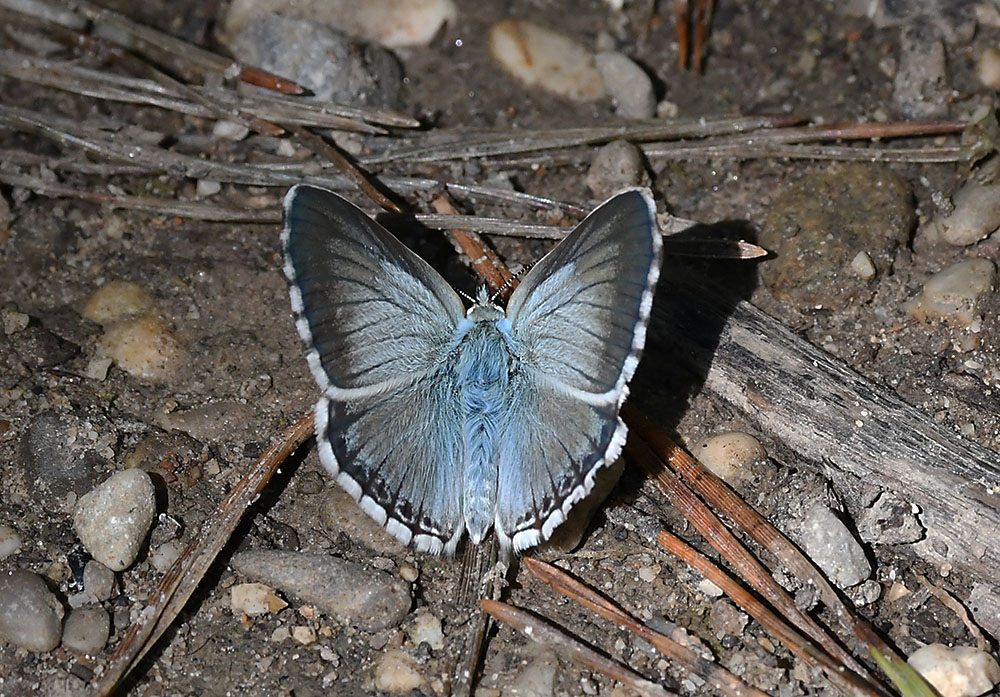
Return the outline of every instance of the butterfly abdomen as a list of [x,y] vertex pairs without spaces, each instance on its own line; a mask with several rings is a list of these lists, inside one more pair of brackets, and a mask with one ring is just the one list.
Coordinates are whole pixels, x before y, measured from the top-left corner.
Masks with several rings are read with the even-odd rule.
[[513,359],[508,340],[496,327],[494,322],[478,321],[471,326],[459,345],[459,353],[456,367],[457,383],[464,412],[463,433],[465,460],[463,464],[463,513],[470,536],[474,542],[479,543],[488,532],[494,520],[497,495],[498,468],[497,464],[499,437],[504,425],[509,397],[509,369]]

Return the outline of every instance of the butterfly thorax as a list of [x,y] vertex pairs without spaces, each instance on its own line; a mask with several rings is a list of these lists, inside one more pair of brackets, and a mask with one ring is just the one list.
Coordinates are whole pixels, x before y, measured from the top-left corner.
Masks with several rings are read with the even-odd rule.
[[505,313],[500,307],[487,302],[478,302],[469,310],[466,320],[461,323],[455,366],[456,383],[463,411],[464,467],[463,512],[470,535],[476,543],[483,539],[493,523],[497,492],[499,440],[508,416],[511,374],[516,362],[516,343],[511,335]]

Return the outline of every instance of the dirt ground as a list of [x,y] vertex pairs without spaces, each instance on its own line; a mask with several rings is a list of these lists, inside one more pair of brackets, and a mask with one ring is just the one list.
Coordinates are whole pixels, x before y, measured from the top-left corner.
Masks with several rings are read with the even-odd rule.
[[[79,496],[127,464],[155,473],[159,515],[149,548],[175,537],[184,542],[278,433],[309,410],[318,395],[291,318],[276,225],[218,224],[127,211],[0,186],[12,212],[8,231],[0,230],[0,306],[31,317],[28,328],[0,339],[0,523],[15,528],[24,542],[0,569],[28,569],[44,576],[63,601],[74,594],[86,553],[73,530],[72,511]],[[452,657],[461,652],[467,609],[454,607],[460,565],[396,547],[360,522],[339,521],[344,507],[310,443],[257,503],[175,627],[149,656],[121,695],[373,695],[376,664],[385,651],[397,647],[411,657],[424,681],[412,694],[439,694]],[[551,128],[609,123],[615,119],[610,101],[576,105],[519,85],[493,63],[484,46],[487,29],[505,17],[529,18],[591,46],[603,31],[655,78],[659,99],[674,103],[680,116],[792,113],[827,123],[903,118],[892,92],[901,29],[849,14],[846,3],[718,1],[704,75],[678,69],[670,2],[639,2],[614,3],[522,0],[506,3],[459,2],[459,18],[427,47],[398,51],[406,78],[399,108],[439,128]],[[902,308],[931,273],[971,255],[997,260],[999,246],[991,238],[969,249],[922,242],[920,229],[968,174],[966,164],[892,164],[909,191],[916,225],[908,242],[892,251],[891,272],[880,275],[872,298],[821,312],[803,311],[756,282],[748,299],[899,397],[988,448],[1000,448],[1000,423],[989,376],[999,375],[994,322],[988,322],[975,356],[955,351],[950,329],[912,324]],[[649,535],[662,525],[705,548],[653,486],[629,468],[575,551],[541,553],[656,627],[680,626],[699,639],[723,665],[772,694],[787,696],[833,692],[825,681],[802,667],[753,620],[744,624],[729,601],[704,594],[700,575],[655,547]],[[305,611],[297,600],[276,614],[243,619],[230,609],[229,588],[243,580],[225,561],[238,549],[301,549],[347,558],[397,575],[404,565],[417,569],[411,616],[426,609],[442,621],[445,647],[414,646],[403,625],[372,633]],[[671,213],[701,222],[737,221],[752,231],[763,225],[777,196],[792,183],[836,167],[830,163],[775,159],[648,163],[653,190]],[[158,383],[138,379],[113,366],[103,381],[84,378],[102,330],[80,312],[95,289],[116,278],[145,287],[186,352],[184,369]],[[943,577],[905,545],[868,546],[881,596],[859,608],[905,654],[926,643],[975,644],[961,619],[920,586],[919,573],[966,601],[969,579]],[[104,605],[114,619],[110,643],[96,658],[79,658],[62,648],[38,655],[6,644],[0,652],[0,695],[78,695],[100,670],[162,574],[145,551],[135,565],[117,574],[116,591]],[[757,436],[774,456],[772,474],[739,492],[778,526],[798,515],[805,500],[840,499],[850,516],[854,502],[813,463],[795,461],[747,416],[695,393],[680,420],[663,425],[688,445],[711,433],[741,429]],[[611,680],[541,651],[504,626],[489,638],[480,694],[624,695]],[[585,641],[682,694],[715,694],[667,664],[648,646],[558,597],[521,570],[510,589],[510,601],[559,622]],[[952,3],[954,12],[911,21],[940,29],[947,52],[947,115],[962,119],[992,97],[974,76],[975,57],[1000,39],[1000,27],[973,21],[972,4]],[[212,121],[71,95],[0,77],[0,102],[66,116],[107,117],[166,134],[211,134]],[[501,175],[521,191],[592,206],[585,166],[505,167],[397,162],[384,172],[476,182]],[[78,436],[87,464],[75,479],[39,485],[24,445],[29,429],[47,414],[59,414]],[[219,3],[121,2],[113,5],[133,18],[216,49],[211,29]],[[138,179],[117,174],[110,182],[127,190],[192,199],[196,182],[168,175]],[[471,293],[475,279],[448,246],[431,237],[413,242],[453,282]],[[235,206],[254,199],[277,209],[285,190],[224,185],[219,197]],[[496,238],[496,250],[510,263],[527,263],[545,251],[546,243]],[[56,155],[62,151],[42,138],[0,129],[0,146]],[[868,337],[901,322],[905,327],[884,350],[873,352]],[[319,634],[305,646],[275,630],[308,625]],[[472,213],[530,218],[530,213],[483,203]],[[85,174],[59,174],[64,181],[100,188],[100,180]],[[885,600],[896,580],[915,592],[903,600]],[[542,676],[537,690],[516,681],[530,669]],[[669,363],[670,357],[648,355],[643,360]]]

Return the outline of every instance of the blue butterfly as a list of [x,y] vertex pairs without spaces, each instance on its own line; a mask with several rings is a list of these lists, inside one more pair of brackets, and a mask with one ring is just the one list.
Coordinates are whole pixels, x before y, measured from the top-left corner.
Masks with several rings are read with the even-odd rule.
[[643,347],[659,266],[661,240],[649,191],[636,189],[621,192],[595,210],[525,275],[504,309],[492,303],[484,289],[468,310],[452,287],[428,264],[357,207],[331,191],[298,184],[285,196],[282,241],[292,304],[312,372],[323,391],[315,410],[315,430],[322,463],[368,514],[401,541],[423,551],[452,554],[465,531],[476,545],[493,529],[503,549],[521,551],[548,539],[573,506],[592,489],[598,469],[619,457],[627,429],[618,415]]

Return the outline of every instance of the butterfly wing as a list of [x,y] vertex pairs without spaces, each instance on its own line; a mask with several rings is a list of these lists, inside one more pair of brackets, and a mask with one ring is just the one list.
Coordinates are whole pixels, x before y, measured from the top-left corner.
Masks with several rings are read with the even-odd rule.
[[497,534],[519,551],[547,539],[569,511],[592,488],[597,470],[618,458],[627,430],[617,415],[642,351],[659,265],[661,241],[655,222],[655,208],[648,190],[629,190],[613,197],[593,212],[528,273],[511,297],[507,312],[521,361],[516,381],[515,395],[500,448],[498,501],[496,519]]
[[418,549],[437,551],[456,544],[462,529],[460,415],[454,405],[454,377],[445,360],[465,311],[455,291],[425,262],[354,205],[330,191],[299,184],[285,198],[282,243],[296,325],[306,345],[309,365],[324,394],[316,406],[316,434],[322,463],[369,514],[404,543],[413,542]]

